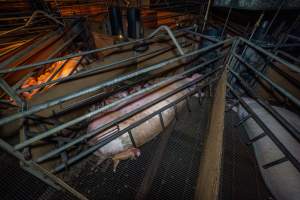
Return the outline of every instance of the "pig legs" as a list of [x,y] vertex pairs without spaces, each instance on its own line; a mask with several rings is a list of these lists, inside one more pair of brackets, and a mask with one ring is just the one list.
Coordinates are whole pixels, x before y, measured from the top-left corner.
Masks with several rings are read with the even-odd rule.
[[113,159],[113,171],[115,174],[116,170],[116,169],[120,161],[121,160],[117,160]]
[[116,169],[118,165],[121,160],[125,160],[129,159],[133,160],[140,156],[141,154],[140,150],[136,148],[130,148],[120,153],[115,155],[112,157],[113,165],[113,171],[116,172]]

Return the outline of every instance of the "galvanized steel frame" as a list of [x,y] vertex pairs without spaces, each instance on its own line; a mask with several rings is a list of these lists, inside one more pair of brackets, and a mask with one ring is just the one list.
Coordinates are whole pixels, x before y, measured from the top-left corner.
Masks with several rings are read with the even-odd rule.
[[[201,55],[225,46],[225,48],[231,47],[233,39],[228,39],[230,40],[223,41],[202,49],[196,50],[174,58],[164,61],[163,62],[137,71],[111,80],[97,85],[91,88],[89,88],[79,93],[81,94],[76,93],[42,104],[26,109],[26,106],[20,106],[25,109],[12,116],[9,116],[0,120],[1,125],[20,119],[24,119],[42,110],[47,109],[53,106],[77,97],[108,86],[112,86],[123,81],[151,71],[154,71],[162,68],[168,64],[191,57],[195,55]],[[47,131],[47,132],[52,134],[41,134],[43,137],[36,136],[33,142],[29,139],[14,147],[3,140],[0,140],[0,147],[7,151],[24,163],[28,163],[26,169],[30,171],[34,175],[41,173],[43,175],[37,177],[52,186],[58,185],[58,187],[70,192],[80,199],[87,199],[76,191],[75,191],[59,179],[53,178],[53,174],[47,171],[34,161],[32,160],[27,161],[19,150],[23,149],[35,141],[39,141],[44,138],[45,138],[60,130],[62,130],[68,127],[76,124],[83,119],[79,117],[80,120],[76,120],[69,123],[67,122],[58,126],[51,130]],[[130,99],[142,94],[144,94],[164,85],[180,79],[184,76],[192,73],[211,64],[219,61],[227,55],[220,55],[220,56],[204,62],[191,69],[186,71],[180,75],[175,76],[143,90],[127,98]],[[42,65],[82,55],[86,55],[105,50],[135,43],[143,40],[139,40],[131,42],[120,44],[109,47],[89,51],[78,54],[69,55],[64,57],[52,59],[38,63],[23,66],[13,69],[1,70],[0,74],[4,74],[25,69],[40,67]],[[198,80],[198,82],[210,77],[222,68],[218,68],[207,74],[202,78]],[[93,114],[98,113],[115,106],[115,104],[111,104],[100,111],[98,111]],[[41,170],[37,172],[34,166],[38,166]],[[209,80],[207,84],[212,84],[215,80]],[[93,115],[89,114],[84,117],[85,118],[89,118]],[[130,116],[123,116],[123,120]],[[180,91],[175,90],[173,94]],[[145,110],[146,106],[143,107]],[[108,140],[105,141],[107,144]]]

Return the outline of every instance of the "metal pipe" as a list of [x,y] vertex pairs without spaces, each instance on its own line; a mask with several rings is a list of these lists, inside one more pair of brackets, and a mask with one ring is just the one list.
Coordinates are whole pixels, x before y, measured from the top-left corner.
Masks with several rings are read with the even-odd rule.
[[[41,68],[46,64],[51,64],[51,63],[63,60],[65,60],[76,57],[83,56],[99,52],[121,47],[133,44],[147,40],[146,38],[142,38],[144,39],[140,39],[132,41],[122,43],[113,45],[106,47],[95,49],[83,52],[76,53],[67,55],[62,57],[50,59],[46,61],[43,61],[31,64],[24,65],[13,68],[3,69],[0,70],[0,74],[4,74],[12,72],[14,72],[31,68]],[[152,35],[151,39],[157,36]],[[1,65],[0,68],[7,67]],[[181,31],[179,30],[175,31],[177,32]]]
[[26,102],[22,99],[17,95],[15,90],[13,90],[13,88],[9,85],[7,83],[1,76],[0,78],[0,88],[14,100],[12,101],[15,101],[18,106],[20,106],[24,104]]
[[252,109],[239,95],[232,87],[229,83],[227,83],[227,87],[229,88],[232,93],[238,100],[245,109],[252,117],[255,121],[262,129],[267,135],[281,151],[289,160],[295,167],[299,172],[300,170],[300,164],[298,161],[289,151],[281,142],[272,132],[258,116]]
[[280,58],[258,46],[247,40],[241,37],[239,39],[245,43],[252,48],[270,57],[278,62],[279,62],[285,65],[293,71],[298,72],[296,73],[300,73],[300,69],[299,67],[288,62],[283,59]]
[[[46,154],[36,159],[36,162],[40,163],[58,154],[63,151],[64,151],[73,146],[94,136],[100,132],[105,130],[112,126],[113,126],[128,118],[133,116],[138,113],[139,113],[148,108],[162,101],[179,92],[189,87],[195,83],[193,80],[192,82],[178,88],[172,91],[153,101],[146,104],[135,110],[120,117],[113,121],[103,125],[95,130],[91,132],[81,136],[75,139],[69,143]],[[212,74],[216,73],[215,72],[220,70],[220,67],[210,72],[203,76],[199,79],[198,78],[196,82],[199,82],[203,80]],[[203,67],[206,66],[205,64]]]
[[292,60],[298,64],[300,64],[300,59],[289,54],[288,53],[281,50],[279,50],[275,53],[280,54],[281,54],[291,60]]
[[203,37],[205,39],[209,40],[213,42],[219,42],[220,40],[211,36],[206,35],[201,33],[199,33],[189,30],[183,30],[184,32],[192,34],[198,36]]
[[264,39],[265,37],[269,31],[274,22],[278,15],[285,2],[285,0],[282,0],[282,1],[277,10],[270,23],[265,32],[263,36]]
[[206,12],[203,25],[202,30],[203,33],[205,29],[205,28],[208,18],[208,16],[210,8],[211,0],[209,0],[207,6]]
[[222,32],[220,38],[222,38],[226,28],[227,24],[229,20],[232,9],[232,8],[231,6],[227,16],[226,20],[224,24],[224,26],[222,30]]
[[241,57],[235,53],[232,54],[244,65],[250,69],[256,74],[267,82],[274,88],[294,103],[299,107],[300,107],[300,101],[299,99],[295,97],[284,89],[272,81],[267,77],[265,75],[258,71],[249,64]]
[[231,72],[239,81],[243,87],[248,93],[253,98],[262,106],[269,112],[271,113],[274,118],[278,120],[281,125],[286,128],[293,137],[299,142],[300,142],[300,132],[290,123],[283,117],[282,118],[281,114],[276,111],[268,102],[261,100],[257,94],[255,93],[251,87],[247,85],[246,81],[237,74],[236,72],[229,68],[229,72]]
[[25,24],[25,25],[18,27],[14,29],[12,29],[8,31],[0,33],[0,36],[2,36],[12,32],[14,32],[21,29],[28,27],[36,16],[39,14],[45,15],[44,16],[52,21],[53,21],[57,24],[64,26],[64,24],[60,22],[60,21],[46,13],[46,12],[40,10],[36,10],[38,11],[35,11],[29,19]]
[[112,63],[104,65],[97,65],[90,68],[92,69],[85,70],[81,72],[62,78],[37,85],[31,86],[32,87],[23,88],[17,91],[18,94],[36,89],[50,84],[60,83],[80,78],[97,74],[103,72],[119,68],[119,66],[114,66],[117,65],[118,65],[126,63],[130,61],[133,61],[140,58],[150,55],[155,55],[160,54],[173,49],[173,47],[166,47],[168,48],[164,48],[157,50],[151,51],[147,53],[130,57],[126,59]]
[[250,42],[253,37],[257,29],[260,25],[261,22],[264,16],[264,11],[263,11],[255,24],[252,32],[249,38],[249,40]]
[[300,41],[300,37],[298,37],[294,35],[288,34],[287,39],[291,38],[292,39]]
[[[109,135],[103,138],[103,140],[98,143],[90,148],[84,151],[73,157],[68,160],[67,164],[70,165],[74,163],[88,155],[92,153],[106,144],[111,141],[119,137],[125,133],[129,131],[135,127],[145,122],[150,119],[154,116],[162,112],[167,109],[172,107],[182,101],[186,99],[186,96],[191,95],[199,91],[197,90],[199,89],[194,89],[187,94],[173,102],[154,112],[142,119],[138,121],[123,129],[115,134]],[[51,171],[52,173],[56,173],[64,169],[66,165],[62,164],[61,164]],[[202,89],[206,87],[213,82],[214,82],[218,79],[215,79],[210,82],[199,87]]]
[[158,33],[159,31],[164,30],[167,32],[170,37],[177,48],[180,54],[183,55],[185,54],[181,47],[178,43],[178,42],[174,36],[174,35],[168,26],[163,25],[163,26],[158,27],[158,28],[149,35],[148,35],[146,39],[150,39]]
[[46,102],[47,103],[37,105],[21,113],[17,113],[7,117],[0,120],[0,126],[18,119],[29,115],[36,112],[47,109],[48,108],[54,106],[83,95],[94,92],[105,87],[111,86],[121,82],[140,75],[159,69],[162,67],[190,56],[197,55],[210,51],[222,46],[227,43],[232,43],[234,39],[235,38],[231,38],[213,45],[197,50],[175,58],[170,59],[158,64],[149,67],[144,69],[138,70],[129,74],[110,80],[85,89],[81,91],[77,92]]
[[29,172],[36,177],[47,184],[55,188],[60,187],[58,188],[62,188],[79,199],[84,200],[88,200],[88,199],[76,190],[71,187],[59,178],[54,175],[47,170],[42,167],[34,162],[28,161],[24,159],[23,155],[19,152],[14,151],[12,147],[7,143],[1,139],[0,140],[0,147],[4,150],[11,155],[15,157],[23,163],[30,167],[30,168]]
[[[14,149],[19,150],[33,143],[50,136],[57,132],[76,124],[84,120],[88,119],[101,113],[109,110],[116,106],[133,99],[140,96],[140,95],[145,94],[151,92],[156,89],[173,81],[178,80],[182,78],[182,76],[195,71],[211,63],[212,63],[212,61],[208,61],[179,74],[174,76],[163,81],[153,85],[149,87],[139,91],[131,95],[125,97],[119,100],[105,106],[99,109],[86,114],[67,122],[41,134],[37,135],[37,136],[27,140],[22,143],[16,145]],[[212,60],[214,61],[218,60],[216,58]]]

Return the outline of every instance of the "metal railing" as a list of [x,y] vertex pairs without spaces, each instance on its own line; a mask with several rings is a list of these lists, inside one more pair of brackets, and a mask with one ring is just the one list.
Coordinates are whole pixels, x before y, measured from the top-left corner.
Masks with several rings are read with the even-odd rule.
[[[98,83],[88,88],[30,107],[24,107],[18,112],[0,119],[0,126],[4,127],[9,123],[13,123],[20,120],[24,123],[19,133],[25,136],[23,141],[13,145],[8,143],[0,138],[0,147],[4,149],[17,158],[26,164],[27,168],[31,173],[52,186],[64,189],[72,193],[80,199],[86,199],[82,195],[73,189],[55,176],[52,174],[62,170],[74,163],[91,154],[104,145],[123,134],[130,131],[135,127],[157,115],[161,117],[163,110],[173,107],[176,112],[176,104],[186,100],[188,107],[188,98],[202,89],[207,87],[211,88],[215,81],[219,79],[219,74],[224,68],[224,62],[227,62],[228,52],[232,46],[234,38],[218,42],[203,48],[184,53],[180,55],[150,66],[120,76],[107,81]],[[217,56],[210,59],[206,58],[199,64],[192,66],[181,73],[167,78],[159,82],[96,110],[83,114],[68,121],[55,123],[51,122],[45,117],[39,117],[38,112],[45,110],[51,110],[55,106],[88,94],[91,94],[104,88],[111,87],[140,76],[163,69],[170,64],[173,64],[179,61],[186,61],[191,58],[204,56],[210,52],[218,52]],[[84,131],[72,138],[68,138],[67,142],[62,145],[47,152],[37,158],[26,157],[26,152],[37,143],[45,143],[59,135],[65,130],[72,131],[86,128],[80,124],[86,122],[93,117],[114,108],[122,103],[134,100],[137,97],[148,94],[164,86],[172,83],[196,72],[200,70],[206,71],[203,76],[168,93],[157,99],[142,106],[137,109],[106,124],[89,133]],[[101,141],[85,150],[81,150],[77,155],[69,158],[61,158],[61,163],[49,171],[41,167],[39,164],[67,153],[70,149],[79,147],[78,145],[86,144],[87,140],[102,131],[107,130],[130,117],[183,90],[199,84],[197,83],[204,83],[199,86],[191,90],[179,99],[170,103],[159,110],[124,129],[113,132],[102,139]],[[141,39],[112,46],[74,54],[37,63],[6,69],[1,68],[0,73],[2,75],[27,69],[37,69],[57,61],[64,60],[80,56],[90,55],[94,53],[138,43],[147,39]],[[25,122],[29,120],[52,125],[41,132],[35,132],[27,135],[26,130],[24,130]],[[118,62],[102,66],[88,73],[97,71],[97,73],[121,63],[148,55],[157,55],[157,52],[152,51],[133,58],[129,58]],[[185,34],[199,35],[191,31]],[[132,136],[132,144],[136,144]],[[165,51],[170,49],[164,49],[159,51]],[[176,48],[180,47],[178,42]],[[161,119],[162,127],[164,122]],[[176,41],[175,36],[172,41]],[[48,83],[53,85],[53,82]],[[183,32],[182,30],[177,32]]]
[[[252,98],[268,112],[284,128],[299,144],[300,140],[300,134],[299,130],[272,107],[270,103],[257,93],[257,88],[250,84],[249,80],[244,78],[247,72],[247,76],[251,76],[251,82],[254,78],[259,85],[263,81],[271,87],[272,92],[279,94],[285,99],[292,103],[292,106],[299,109],[300,105],[300,99],[291,93],[285,88],[264,73],[266,71],[261,71],[259,66],[255,65],[255,63],[248,63],[246,54],[240,53],[239,48],[249,48],[266,61],[265,65],[271,69],[277,69],[278,65],[281,65],[285,70],[299,75],[300,67],[290,63],[258,46],[240,37],[236,42],[235,46],[232,51],[229,60],[229,67],[228,71],[231,76],[230,77],[227,84],[229,91],[237,100],[240,105],[247,111],[248,115],[237,124],[240,125],[249,119],[253,119],[264,132],[249,141],[249,145],[266,136],[269,137],[278,148],[283,153],[284,157],[263,165],[264,168],[268,168],[286,161],[290,161],[297,170],[300,171],[300,165],[299,161],[271,130],[266,124],[263,119],[262,120],[241,96],[248,96]],[[241,65],[245,69],[241,70]],[[296,87],[299,91],[300,87]],[[286,80],[290,81],[292,80],[288,79]]]
[[[0,119],[0,126],[4,126],[9,123],[19,120],[40,120],[44,123],[48,123],[46,119],[38,117],[37,113],[63,103],[100,90],[105,88],[114,86],[125,81],[162,69],[170,64],[193,57],[205,56],[209,52],[219,52],[217,57],[206,59],[201,63],[191,67],[180,74],[175,75],[153,85],[91,112],[84,114],[66,122],[55,124],[43,131],[34,134],[18,144],[12,145],[0,139],[0,146],[23,162],[28,166],[32,174],[38,177],[54,187],[58,184],[60,188],[63,188],[76,195],[81,199],[86,198],[59,180],[52,173],[60,172],[70,165],[74,164],[116,138],[127,132],[131,137],[131,130],[135,127],[155,116],[159,116],[162,120],[162,111],[173,107],[176,114],[176,106],[179,102],[186,101],[188,109],[188,101],[189,97],[204,88],[209,87],[220,77],[218,75],[225,65],[229,74],[228,83],[229,92],[236,98],[241,106],[247,111],[249,115],[240,121],[239,126],[251,118],[262,128],[264,132],[256,137],[251,139],[248,143],[253,143],[264,137],[269,137],[280,150],[283,153],[284,157],[269,163],[265,163],[264,168],[268,168],[286,161],[290,161],[299,172],[300,168],[299,162],[289,150],[276,136],[268,127],[265,123],[243,99],[243,95],[250,96],[279,122],[291,135],[298,143],[300,139],[299,131],[272,107],[270,103],[257,94],[255,87],[249,81],[244,79],[243,73],[246,72],[255,80],[259,79],[269,85],[273,92],[278,93],[299,109],[300,101],[296,96],[288,91],[281,85],[277,83],[265,74],[259,66],[255,66],[255,63],[249,63],[244,52],[239,51],[241,47],[245,49],[250,49],[265,60],[266,67],[278,69],[278,64],[285,67],[285,69],[298,74],[300,69],[297,65],[293,64],[242,38],[233,38],[223,41],[218,41],[210,37],[186,29],[178,32],[185,32],[194,36],[198,36],[215,43],[207,47],[189,52],[181,52],[182,45],[178,42],[176,46],[181,54],[177,56],[161,62],[129,73],[104,82],[97,83],[93,86],[71,94],[36,105],[16,113]],[[70,130],[77,129],[77,126],[93,117],[111,109],[124,102],[133,100],[138,96],[147,94],[155,90],[200,70],[210,68],[212,65],[219,66],[207,71],[203,76],[168,93],[155,100],[144,105],[136,109],[130,113],[124,115],[88,133],[78,135],[74,138],[70,138],[66,143],[45,153],[37,158],[26,160],[23,153],[24,149],[29,148],[38,142],[44,142],[48,139],[60,134],[64,130]],[[104,137],[97,143],[71,157],[66,159],[62,159],[61,163],[51,169],[51,173],[40,167],[39,163],[42,163],[66,153],[76,146],[84,144],[91,138],[101,131],[109,130],[112,127],[116,127],[121,122],[138,113],[175,94],[201,82],[205,83],[191,90],[185,95],[133,124],[121,130],[119,128]],[[41,65],[46,65],[61,60],[69,59],[74,57],[87,55],[124,46],[135,44],[145,40],[141,39],[112,46],[74,54],[37,63],[23,66],[13,69],[4,69],[0,70],[0,74],[4,74],[31,68],[41,68]],[[152,51],[120,61],[111,64],[99,66],[72,78],[78,78],[95,73],[99,73],[123,63],[150,55],[156,56],[162,52],[170,50],[170,48],[164,48],[156,52]],[[34,88],[26,90],[16,90],[19,94],[23,91],[29,91]],[[130,137],[133,145],[135,144],[134,138]],[[164,127],[164,121],[160,120],[162,127]],[[243,66],[243,71],[241,71],[239,66]]]

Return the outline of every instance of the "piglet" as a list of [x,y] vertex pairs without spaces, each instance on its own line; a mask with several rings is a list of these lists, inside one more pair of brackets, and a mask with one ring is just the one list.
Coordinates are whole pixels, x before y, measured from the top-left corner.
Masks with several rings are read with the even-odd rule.
[[135,159],[141,155],[141,151],[137,148],[130,148],[126,150],[112,156],[112,158],[111,158],[113,162],[113,172],[116,172],[116,169],[118,165],[121,160],[125,160],[129,159],[129,158],[133,160],[134,159]]

